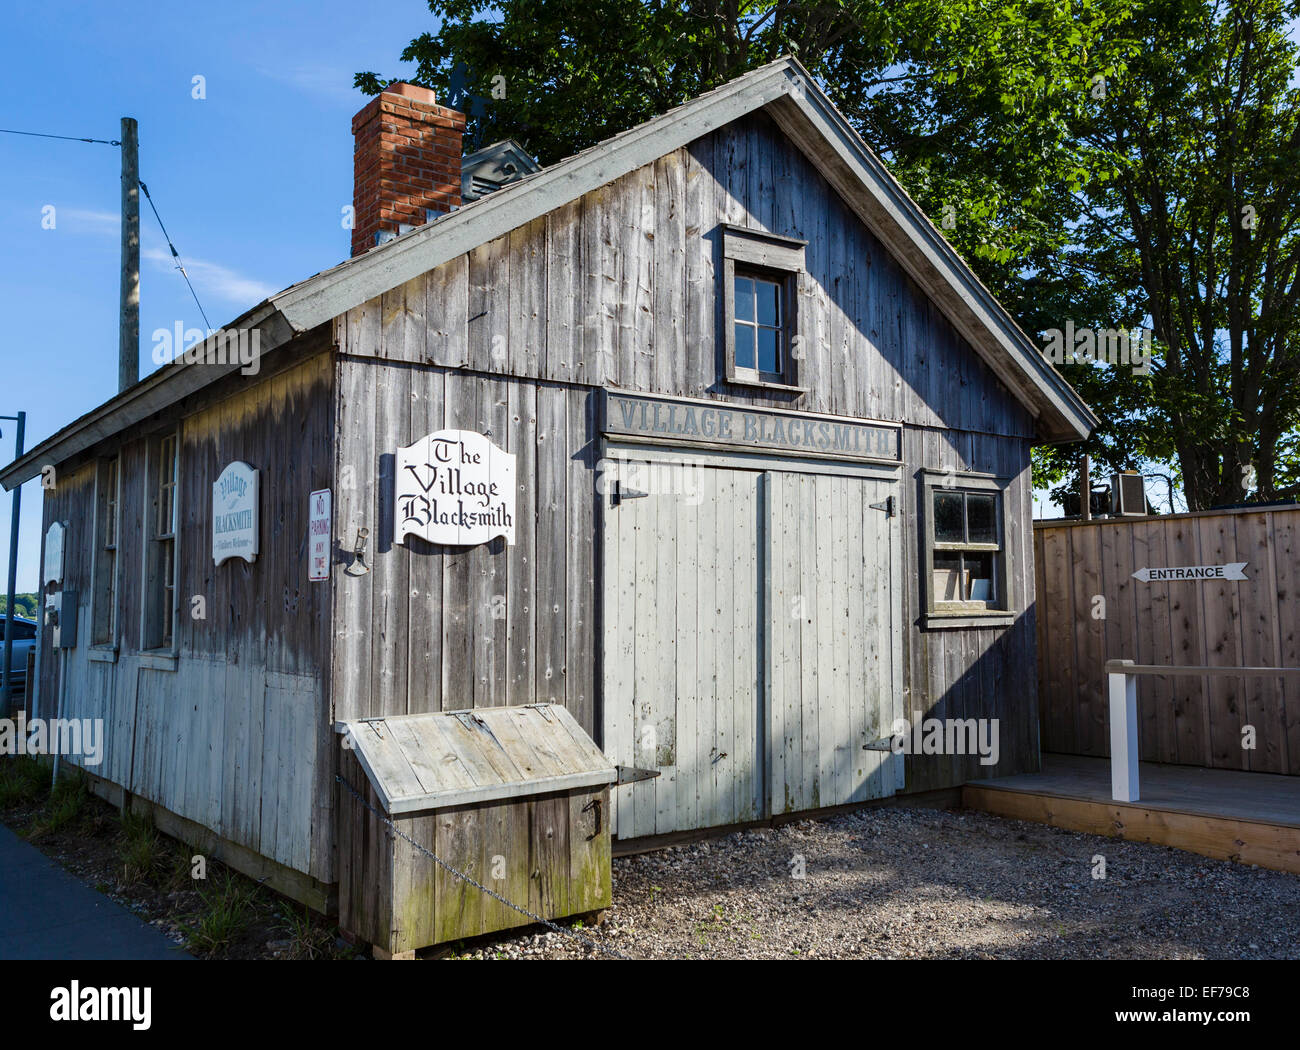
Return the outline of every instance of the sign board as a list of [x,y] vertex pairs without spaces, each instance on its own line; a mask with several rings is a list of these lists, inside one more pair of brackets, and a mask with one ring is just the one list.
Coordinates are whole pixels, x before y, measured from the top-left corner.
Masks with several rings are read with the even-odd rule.
[[309,497],[309,581],[324,581],[330,578],[332,535],[331,517],[332,513],[332,497],[330,489],[312,491]]
[[1144,582],[1154,582],[1209,579],[1214,580],[1244,580],[1248,578],[1243,571],[1248,562],[1226,564],[1228,565],[1152,568],[1143,567],[1130,575]]
[[500,449],[484,436],[470,431],[447,430],[435,432],[396,452],[395,507],[394,542],[402,543],[409,533],[433,543],[452,545],[476,545],[500,535],[513,545],[516,507],[515,456]]
[[793,413],[717,402],[605,393],[602,431],[609,436],[636,440],[824,458],[899,461],[901,457],[901,427],[849,418]]
[[56,583],[61,583],[63,578],[64,548],[65,526],[60,522],[54,522],[48,528],[45,542],[43,584]]
[[258,553],[259,513],[259,472],[242,461],[234,461],[225,468],[212,486],[212,554],[215,565],[219,565],[229,558],[239,557],[250,563],[254,562]]

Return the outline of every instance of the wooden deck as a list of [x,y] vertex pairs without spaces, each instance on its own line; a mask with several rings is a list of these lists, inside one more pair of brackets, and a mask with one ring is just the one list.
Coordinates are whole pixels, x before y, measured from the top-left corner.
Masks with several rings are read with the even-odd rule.
[[968,783],[962,789],[962,803],[966,807],[1016,819],[1028,820],[1080,831],[1166,845],[1218,858],[1300,874],[1300,777],[1147,763],[1140,763],[1140,800],[1130,804],[1111,800],[1109,759],[1044,753],[1042,772]]

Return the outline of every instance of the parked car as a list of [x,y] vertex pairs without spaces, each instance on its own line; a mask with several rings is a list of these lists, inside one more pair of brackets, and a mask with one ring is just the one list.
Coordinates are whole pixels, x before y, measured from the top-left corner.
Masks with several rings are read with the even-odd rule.
[[[10,683],[10,695],[21,693],[25,686],[28,652],[34,647],[37,631],[37,623],[22,616],[14,616]],[[0,614],[0,668],[3,660],[3,641],[6,617]]]

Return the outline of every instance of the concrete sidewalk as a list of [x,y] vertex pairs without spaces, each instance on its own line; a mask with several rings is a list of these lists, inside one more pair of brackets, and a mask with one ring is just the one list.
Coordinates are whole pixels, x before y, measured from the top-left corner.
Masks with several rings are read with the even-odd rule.
[[0,825],[0,960],[140,960],[192,958],[156,929],[72,875],[8,829]]

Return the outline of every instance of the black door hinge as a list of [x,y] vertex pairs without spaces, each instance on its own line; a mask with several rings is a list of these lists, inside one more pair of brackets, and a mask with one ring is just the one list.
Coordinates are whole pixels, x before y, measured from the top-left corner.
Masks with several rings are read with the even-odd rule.
[[622,502],[628,500],[647,497],[649,493],[634,490],[624,487],[620,480],[614,480],[611,495],[613,505],[616,506]]
[[870,509],[874,509],[881,510],[886,512],[887,517],[893,517],[896,512],[896,497],[891,495],[884,500],[879,502],[870,504]]

